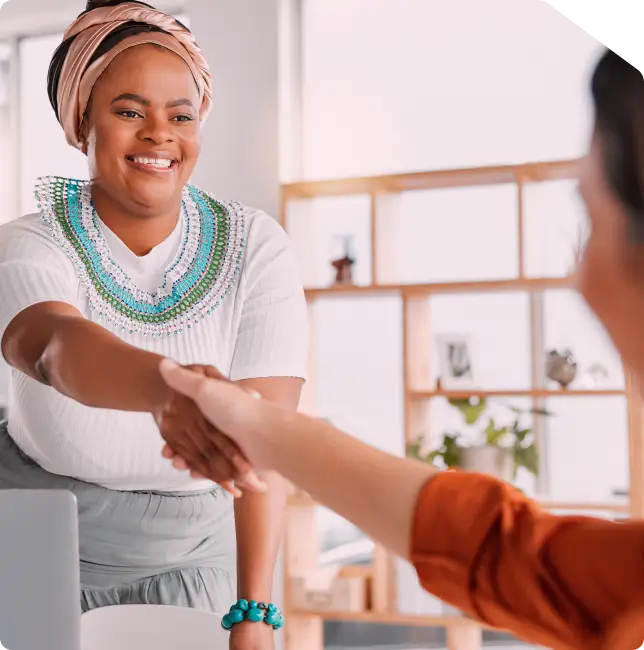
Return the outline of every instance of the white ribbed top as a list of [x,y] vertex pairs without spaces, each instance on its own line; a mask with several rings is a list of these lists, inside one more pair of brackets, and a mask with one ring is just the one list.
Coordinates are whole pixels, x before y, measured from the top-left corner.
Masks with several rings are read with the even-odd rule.
[[[61,301],[74,305],[85,317],[106,327],[132,345],[170,357],[181,363],[210,363],[235,380],[282,375],[305,378],[308,347],[307,309],[290,240],[276,221],[258,210],[245,209],[247,239],[240,272],[230,293],[211,315],[184,333],[160,337],[122,333],[90,310],[86,290],[69,258],[56,242],[39,214],[30,215],[0,227],[0,340],[11,320],[26,307],[45,301]],[[9,432],[20,448],[46,470],[120,490],[202,490],[207,483],[190,480],[185,473],[176,471],[160,455],[163,443],[151,415],[88,408],[12,369],[12,397]],[[137,257],[114,234],[101,224],[112,257],[143,291],[154,291],[175,256],[181,241],[181,222],[168,238],[144,257]]]

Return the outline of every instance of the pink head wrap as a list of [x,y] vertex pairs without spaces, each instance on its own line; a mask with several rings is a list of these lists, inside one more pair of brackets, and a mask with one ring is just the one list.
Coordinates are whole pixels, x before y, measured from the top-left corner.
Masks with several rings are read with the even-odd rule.
[[[61,71],[57,94],[59,120],[63,127],[67,141],[70,145],[80,149],[82,145],[80,137],[82,124],[93,87],[100,76],[117,55],[129,48],[142,44],[156,44],[173,52],[182,58],[190,69],[197,85],[201,99],[200,116],[204,121],[212,105],[212,78],[207,62],[192,33],[182,26],[171,16],[165,13],[134,2],[126,2],[115,6],[101,7],[83,14],[69,26],[64,36],[64,41],[75,36],[67,54]],[[132,21],[156,26],[164,31],[144,32],[125,38],[105,54],[89,65],[93,55],[106,37],[125,23]]]

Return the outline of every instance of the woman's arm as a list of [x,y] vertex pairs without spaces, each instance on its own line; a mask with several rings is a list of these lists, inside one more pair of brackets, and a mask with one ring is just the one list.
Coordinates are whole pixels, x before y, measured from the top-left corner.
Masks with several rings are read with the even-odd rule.
[[128,411],[152,412],[167,400],[172,393],[159,375],[158,366],[161,356],[131,346],[100,326],[84,318],[74,306],[59,302],[46,302],[30,306],[15,317],[7,327],[2,339],[2,353],[7,362],[13,367],[34,379],[51,386],[61,393],[87,406]]
[[[32,378],[51,387],[70,398],[89,407],[152,413],[162,436],[187,455],[194,449],[204,450],[202,430],[209,430],[209,476],[229,491],[236,493],[228,481],[235,478],[251,491],[263,491],[264,487],[258,482],[247,461],[235,446],[229,448],[230,441],[216,431],[206,422],[192,401],[172,391],[164,382],[159,372],[160,356],[129,345],[107,330],[88,320],[73,306],[60,302],[44,302],[29,307],[21,312],[9,323],[2,337],[2,352],[8,364]],[[226,452],[227,447],[234,458]]]
[[510,485],[482,475],[459,472],[438,472],[414,461],[392,457],[354,439],[323,422],[283,410],[221,382],[208,382],[166,361],[162,372],[171,386],[194,398],[208,419],[237,442],[257,467],[273,469],[401,556],[411,559],[426,590],[495,627],[506,629],[531,642],[561,650],[595,649],[628,650],[639,647],[644,639],[644,522],[617,523],[582,517],[558,517],[545,512]]
[[[235,514],[237,538],[238,590],[239,598],[252,599],[266,602],[270,602],[276,560],[281,542],[283,532],[286,497],[286,487],[284,479],[277,473],[268,471],[261,477],[269,487],[265,494],[245,494],[235,502]],[[302,386],[302,380],[290,378],[264,378],[237,382],[247,389],[260,391],[264,397],[294,412],[299,403]]]

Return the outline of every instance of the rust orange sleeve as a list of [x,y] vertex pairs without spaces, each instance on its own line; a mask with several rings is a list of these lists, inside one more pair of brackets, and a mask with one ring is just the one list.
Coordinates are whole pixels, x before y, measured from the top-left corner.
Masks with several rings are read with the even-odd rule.
[[412,536],[412,560],[424,589],[492,627],[509,631],[530,642],[558,650],[604,650],[610,638],[610,650],[636,650],[644,641],[644,522],[618,523],[586,517],[563,517],[548,513],[511,486],[484,475],[460,472],[445,472],[432,478],[419,495]]

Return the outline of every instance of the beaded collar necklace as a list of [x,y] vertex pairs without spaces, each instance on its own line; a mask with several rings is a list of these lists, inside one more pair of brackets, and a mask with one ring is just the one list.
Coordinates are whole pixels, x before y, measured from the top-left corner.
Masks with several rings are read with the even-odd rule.
[[49,225],[51,234],[73,264],[86,290],[91,310],[124,332],[156,336],[180,333],[193,326],[216,309],[233,287],[240,268],[245,244],[245,224],[243,207],[236,203],[224,203],[189,184],[182,191],[183,228],[182,245],[174,260],[166,270],[162,285],[153,293],[142,291],[112,257],[91,200],[90,182],[56,177],[46,177],[39,179],[34,192],[44,221]]

